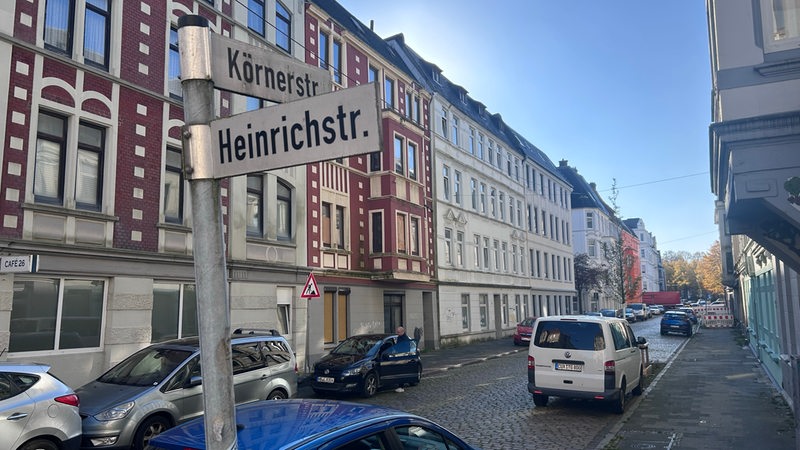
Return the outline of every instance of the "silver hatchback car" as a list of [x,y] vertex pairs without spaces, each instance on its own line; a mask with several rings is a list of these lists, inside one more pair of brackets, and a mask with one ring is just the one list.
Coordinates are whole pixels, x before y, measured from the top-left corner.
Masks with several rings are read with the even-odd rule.
[[80,443],[81,425],[78,396],[67,386],[51,373],[49,365],[2,362],[0,366],[0,449],[21,450],[60,450],[77,449]]
[[[151,345],[126,358],[97,379],[76,390],[81,399],[80,413],[83,420],[83,436],[81,448],[94,449],[144,449],[152,437],[173,426],[203,413],[203,404],[199,341],[197,337],[167,341]],[[234,333],[231,342],[235,402],[239,404],[266,399],[282,399],[294,397],[297,391],[297,370],[295,356],[287,341],[276,332],[263,333]]]

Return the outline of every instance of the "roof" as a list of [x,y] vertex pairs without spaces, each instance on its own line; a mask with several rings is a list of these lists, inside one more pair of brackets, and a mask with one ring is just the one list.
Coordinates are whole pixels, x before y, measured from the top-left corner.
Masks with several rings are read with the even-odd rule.
[[547,155],[516,131],[505,123],[499,113],[491,114],[487,111],[484,104],[470,97],[467,90],[463,87],[452,82],[443,75],[439,67],[423,58],[405,43],[404,34],[397,34],[385,40],[403,60],[418,83],[429,91],[440,95],[453,107],[457,109],[464,115],[493,135],[511,149],[536,163],[544,170],[563,182],[567,182]]
[[586,208],[598,209],[609,217],[615,217],[614,212],[603,200],[592,184],[588,183],[583,176],[578,173],[577,169],[570,166],[563,160],[558,167],[559,172],[564,176],[573,187],[571,195],[571,205],[573,209]]

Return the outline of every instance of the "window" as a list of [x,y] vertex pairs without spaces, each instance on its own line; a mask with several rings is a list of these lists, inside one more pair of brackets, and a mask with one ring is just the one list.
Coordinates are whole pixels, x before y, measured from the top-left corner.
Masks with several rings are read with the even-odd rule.
[[499,205],[500,219],[504,221],[505,219],[505,196],[503,192],[499,192]]
[[151,316],[151,342],[159,342],[172,339],[198,335],[196,286],[192,284],[166,283],[153,283],[153,308]]
[[481,160],[485,159],[484,158],[484,136],[482,133],[478,133],[478,138],[477,157]]
[[500,269],[500,264],[501,258],[500,260],[499,245],[499,241],[494,239],[493,244],[493,249],[495,265],[495,271],[499,271]]
[[450,168],[444,164],[442,171],[443,189],[443,196],[445,200],[450,200]]
[[329,37],[326,33],[320,32],[318,42],[319,45],[318,50],[318,57],[319,67],[325,69],[329,69]]
[[475,268],[481,269],[480,268],[480,247],[481,237],[478,235],[474,235],[474,236],[473,259]]
[[508,272],[509,268],[508,259],[508,246],[507,242],[503,241],[501,245],[502,253],[502,258],[503,266],[502,268],[504,272]]
[[509,221],[512,225],[514,222],[514,198],[510,196],[509,197]]
[[326,290],[323,295],[324,321],[323,331],[324,343],[329,344],[337,342],[346,339],[348,335],[347,328],[347,322],[349,298],[349,291]]
[[420,100],[418,96],[414,96],[413,101],[413,121],[416,123],[420,124]]
[[247,224],[246,229],[248,235],[252,236],[263,237],[264,233],[263,222],[263,207],[264,203],[263,186],[263,177],[259,175],[247,175],[247,194],[246,217]]
[[248,0],[248,7],[247,5],[248,13],[247,24],[249,29],[250,29],[262,37],[266,37],[265,28],[266,9],[264,0]]
[[489,142],[489,147],[488,158],[489,164],[494,164],[495,152],[495,145],[494,141],[490,139]]
[[444,254],[445,262],[452,265],[452,230],[448,228],[445,228],[444,233]]
[[454,190],[455,202],[460,205],[461,203],[461,174],[459,171],[455,171],[454,188]]
[[415,143],[409,141],[407,144],[407,155],[408,173],[408,177],[413,180],[417,180],[417,172],[416,161],[417,147]]
[[280,48],[289,53],[291,53],[291,38],[292,34],[291,29],[291,25],[292,17],[287,8],[280,2],[276,2],[276,12],[275,16],[276,34],[276,45]]
[[178,35],[176,27],[171,27],[170,31],[168,73],[168,92],[171,98],[182,99],[182,89],[180,77],[180,60],[178,42]]
[[47,0],[45,8],[45,15],[44,38],[45,48],[59,52],[71,56],[72,52],[73,24],[74,6],[72,0]]
[[344,207],[337,205],[335,210],[336,214],[336,224],[335,222],[337,233],[337,245],[340,250],[346,248],[345,231],[345,211]]
[[464,233],[458,230],[456,233],[456,265],[462,268],[464,264],[463,257],[464,237]]
[[382,164],[381,157],[382,155],[380,151],[369,153],[369,170],[373,172],[382,171]]
[[503,326],[508,325],[509,315],[509,301],[508,296],[507,294],[503,294],[502,299],[502,306],[501,310],[502,316],[502,322]]
[[486,184],[482,183],[480,185],[480,212],[484,214],[486,213]]
[[458,117],[454,116],[453,115],[452,122],[452,131],[451,140],[452,144],[456,146],[457,148],[459,145],[459,121]]
[[394,136],[394,162],[395,172],[402,175],[405,175],[405,165],[404,160],[403,149],[404,139],[399,136]]
[[372,253],[383,253],[383,212],[371,212],[371,233]]
[[411,217],[410,220],[409,239],[410,237],[411,254],[415,256],[420,256],[420,247],[419,224],[419,218],[415,217]]
[[183,223],[184,183],[182,169],[182,159],[181,150],[177,148],[168,147],[166,152],[165,163],[163,202],[164,220],[170,223]]
[[33,278],[15,277],[13,284],[13,296],[10,317],[10,327],[9,352],[48,351],[81,348],[98,348],[101,344],[104,304],[106,293],[104,280],[53,278]]
[[86,0],[86,5],[84,29],[84,63],[104,69],[108,69],[108,53],[110,30],[110,0]]
[[403,214],[397,214],[396,219],[396,249],[398,253],[407,253],[406,232],[406,216]]
[[279,240],[291,240],[292,236],[292,188],[287,184],[279,180],[277,181],[276,204],[276,235]]
[[470,132],[468,138],[468,147],[470,154],[475,155],[476,153],[476,147],[475,149],[476,141],[475,130],[474,128],[470,128]]
[[462,326],[462,330],[469,330],[470,326],[470,294],[461,294],[461,306]]
[[[282,335],[287,336],[291,335],[292,331],[291,320],[291,304],[293,292],[293,288],[284,288],[278,287],[276,291],[277,297],[277,308],[276,312],[277,318],[278,330]],[[282,342],[272,341],[273,345],[283,344]],[[282,349],[277,349],[280,354]],[[287,361],[291,358],[287,355]]]
[[376,82],[379,78],[379,69],[378,69],[373,66],[371,64],[368,68],[368,82],[371,83]]
[[478,208],[478,185],[477,181],[473,178],[470,180],[471,198],[471,205],[473,210],[477,210]]
[[483,254],[483,268],[488,270],[489,268],[490,261],[489,250],[490,243],[489,238],[485,237],[483,239],[483,246],[482,250]]
[[479,294],[479,309],[480,323],[481,329],[488,329],[489,324],[488,321],[488,313],[489,315],[488,306],[488,294]]
[[342,47],[341,42],[337,40],[333,40],[332,46],[332,59],[331,64],[333,72],[333,78],[334,82],[341,85],[342,83]]
[[405,97],[404,105],[405,109],[405,116],[410,119],[412,115],[412,96],[411,92],[407,91],[406,90]]
[[333,234],[332,225],[333,227],[332,218],[332,205],[326,202],[322,202],[321,207],[321,219],[322,237],[322,241],[323,247],[329,248],[333,247],[333,243],[332,238]]
[[386,108],[393,109],[394,107],[394,80],[390,79],[391,78],[386,77],[384,81],[384,100]]
[[491,188],[490,193],[490,201],[491,213],[492,217],[496,217],[497,216],[496,211],[496,192],[495,188]]
[[43,112],[39,112],[38,122],[35,164],[34,187],[35,202],[56,204],[63,205],[64,185],[64,176],[66,152],[67,128],[67,121],[65,117]]
[[764,35],[765,51],[769,52],[792,49],[797,47],[800,42],[800,0],[761,0],[762,22],[762,26]]
[[440,131],[443,137],[446,139],[448,134],[448,115],[447,111],[443,109],[441,115],[441,127]]
[[516,244],[512,244],[512,271],[513,273],[517,273],[518,269],[517,250],[517,246]]

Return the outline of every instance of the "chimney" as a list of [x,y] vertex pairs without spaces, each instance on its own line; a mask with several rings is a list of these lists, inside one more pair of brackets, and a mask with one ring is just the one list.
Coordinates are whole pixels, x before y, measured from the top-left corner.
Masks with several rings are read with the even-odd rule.
[[596,183],[594,182],[590,182],[589,184],[592,189],[592,190],[596,192]]
[[568,167],[568,160],[564,159],[563,159],[559,161],[559,167]]
[[372,18],[370,21],[370,30],[373,31],[374,31],[374,21]]

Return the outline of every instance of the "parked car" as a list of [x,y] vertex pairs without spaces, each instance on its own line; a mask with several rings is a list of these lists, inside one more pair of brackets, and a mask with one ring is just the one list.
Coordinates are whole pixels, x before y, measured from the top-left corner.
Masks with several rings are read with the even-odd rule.
[[[80,412],[83,422],[82,448],[123,448],[144,449],[152,437],[177,424],[203,414],[203,404],[199,341],[196,336],[153,344],[133,354],[116,365],[97,379],[79,388],[77,392],[81,399]],[[275,331],[246,332],[238,329],[231,338],[234,392],[236,404],[266,399],[285,399],[295,396],[297,389],[297,367],[294,353],[285,338]]]
[[632,309],[635,315],[637,321],[643,321],[649,319],[651,315],[646,304],[642,303],[628,303],[628,307]]
[[410,339],[398,340],[397,335],[383,334],[365,334],[350,337],[344,340],[328,354],[315,363],[313,377],[311,381],[312,388],[316,394],[356,392],[365,397],[372,397],[380,388],[389,386],[416,385],[421,381],[422,365],[419,351],[415,341]]
[[617,317],[622,318],[623,314],[622,310],[608,309],[601,309],[600,312],[602,316],[607,317]]
[[637,321],[636,316],[632,308],[625,308],[625,319],[629,322],[633,322]]
[[550,316],[540,318],[536,321],[528,357],[528,391],[533,394],[534,404],[538,407],[546,407],[550,396],[609,401],[616,413],[623,414],[628,392],[638,396],[643,392],[644,380],[644,367],[641,349],[648,342],[642,337],[636,338],[628,322],[618,318],[602,318],[583,316]]
[[532,331],[532,327],[537,317],[528,317],[523,320],[517,324],[515,333],[513,337],[514,345],[527,345],[529,344]]
[[[378,449],[393,450],[416,449],[448,449],[479,450],[441,426],[423,417],[381,406],[330,400],[296,399],[277,402],[258,402],[238,406],[236,410],[237,436],[237,448],[266,450],[281,449],[312,450],[321,449]],[[204,420],[199,418],[169,430],[153,438],[150,445],[153,450],[184,450],[205,449]]]
[[14,450],[61,450],[76,449],[80,446],[81,420],[79,413],[79,399],[75,392],[50,372],[50,366],[44,364],[1,362],[0,367],[0,448]]
[[693,308],[687,307],[680,307],[675,309],[675,311],[681,311],[687,314],[692,324],[696,324],[698,323],[698,319],[695,313],[694,312]]
[[662,316],[660,324],[660,331],[661,335],[666,335],[670,333],[679,333],[684,334],[688,337],[691,337],[693,332],[693,325],[689,317],[685,312],[679,311],[669,311]]
[[663,309],[658,306],[660,305],[649,305],[648,307],[648,311],[649,311],[651,315],[660,315],[663,313]]

